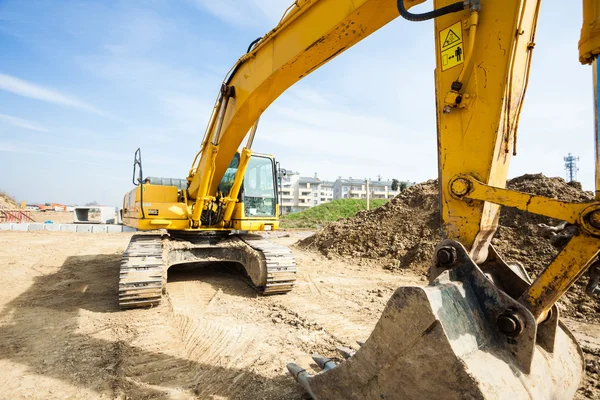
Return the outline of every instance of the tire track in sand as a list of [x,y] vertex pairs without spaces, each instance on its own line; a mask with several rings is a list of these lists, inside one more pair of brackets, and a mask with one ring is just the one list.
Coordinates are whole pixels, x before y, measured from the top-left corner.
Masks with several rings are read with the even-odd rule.
[[[228,315],[227,308],[221,300],[223,289],[228,290],[232,287],[241,286],[242,292],[248,288],[237,276],[215,272],[207,273],[201,271],[184,271],[172,273],[173,278],[169,280],[167,290],[174,316],[175,326],[185,349],[187,358],[195,362],[197,366],[194,376],[195,394],[201,397],[216,395],[236,398],[243,395],[240,388],[247,388],[253,378],[251,373],[247,373],[260,357],[262,345],[259,329],[249,324],[242,324]],[[220,367],[217,370],[213,367],[202,368],[203,365]],[[213,313],[211,305],[218,303]]]

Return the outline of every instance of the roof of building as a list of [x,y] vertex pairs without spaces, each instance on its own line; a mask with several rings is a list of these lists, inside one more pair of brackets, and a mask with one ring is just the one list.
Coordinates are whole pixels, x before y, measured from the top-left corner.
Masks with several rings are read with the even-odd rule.
[[338,179],[334,182],[339,182],[342,184],[364,184],[366,180],[362,179]]
[[321,180],[317,178],[311,177],[300,177],[299,182],[300,183],[306,183],[317,184],[321,183]]
[[333,181],[321,181],[321,185],[328,186],[333,186],[335,182]]
[[[334,182],[339,182],[343,185],[365,185],[367,180],[363,179],[338,179]],[[390,186],[392,185],[392,181],[388,180],[370,180],[369,185],[373,187],[379,187]]]
[[371,181],[369,182],[370,186],[390,186],[392,185],[392,181]]

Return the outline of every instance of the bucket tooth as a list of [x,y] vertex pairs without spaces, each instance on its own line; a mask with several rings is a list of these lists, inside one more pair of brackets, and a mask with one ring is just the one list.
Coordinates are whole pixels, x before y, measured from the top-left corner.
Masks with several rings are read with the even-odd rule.
[[289,372],[295,380],[299,382],[299,378],[300,374],[307,374],[305,369],[294,363],[287,363],[287,368]]
[[328,358],[322,356],[318,354],[314,354],[313,353],[312,358],[319,367],[324,370],[328,370],[336,367],[336,363]]
[[305,390],[313,399],[317,399],[316,395],[312,391],[310,385],[309,380],[311,376],[305,369],[298,365],[294,363],[288,363],[287,368],[289,372],[292,376]]
[[343,346],[336,347],[336,349],[345,359],[351,358],[355,353],[355,351],[349,348],[343,347]]

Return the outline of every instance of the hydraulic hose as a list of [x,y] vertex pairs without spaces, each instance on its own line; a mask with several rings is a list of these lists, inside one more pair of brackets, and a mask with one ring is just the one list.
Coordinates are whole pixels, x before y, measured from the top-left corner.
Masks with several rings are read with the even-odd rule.
[[462,84],[466,71],[470,66],[472,59],[472,55],[475,44],[476,33],[477,31],[479,12],[475,11],[471,13],[469,21],[470,25],[469,30],[470,30],[468,47],[467,49],[465,62],[457,79],[457,82],[460,82]]
[[[227,80],[226,78],[226,83],[229,84],[235,73],[243,63],[243,61],[239,62],[239,60],[228,74]],[[248,54],[255,46],[257,44],[263,39],[263,37],[259,37],[250,43],[247,50],[246,54]]]
[[463,11],[465,8],[465,3],[462,1],[451,4],[436,10],[433,10],[429,12],[419,14],[415,14],[410,12],[406,9],[404,4],[404,0],[397,0],[397,7],[400,14],[404,19],[415,22],[419,22],[428,20],[452,13]]
[[249,53],[252,49],[263,37],[260,37],[251,42],[247,50],[247,53]]

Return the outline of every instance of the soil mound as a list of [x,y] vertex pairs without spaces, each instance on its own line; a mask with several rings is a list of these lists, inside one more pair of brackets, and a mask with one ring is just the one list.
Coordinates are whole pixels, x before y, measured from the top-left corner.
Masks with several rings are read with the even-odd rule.
[[20,208],[20,207],[17,203],[12,197],[1,191],[0,192],[0,209],[11,209]]
[[[329,225],[322,230],[300,242],[298,246],[319,251],[330,258],[335,256],[371,258],[383,260],[385,268],[396,271],[408,269],[421,274],[427,274],[436,244],[442,239],[440,221],[439,196],[437,180],[430,180],[407,189],[386,204],[374,210],[359,212],[355,218],[341,220]],[[536,276],[558,253],[556,238],[551,236],[540,224],[556,226],[560,221],[505,207],[501,211],[500,226],[492,242],[508,262],[518,261],[526,267],[532,276]],[[508,181],[507,188],[571,202],[590,201],[593,197],[592,193],[583,191],[578,184],[567,183],[561,178],[550,178],[540,174],[527,174]],[[568,316],[597,320],[596,314],[600,309],[596,301],[585,295],[584,290],[587,280],[584,276],[563,299],[562,307]]]
[[370,211],[360,211],[354,218],[341,220],[329,225],[322,230],[300,242],[300,246],[318,250],[327,256],[342,256],[389,259],[392,268],[410,268],[424,274],[429,267],[432,253],[436,244],[441,238],[437,180],[430,180],[423,183],[412,186],[382,206]]

